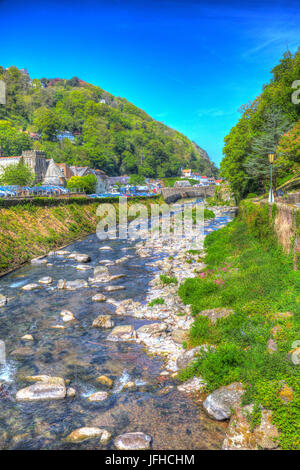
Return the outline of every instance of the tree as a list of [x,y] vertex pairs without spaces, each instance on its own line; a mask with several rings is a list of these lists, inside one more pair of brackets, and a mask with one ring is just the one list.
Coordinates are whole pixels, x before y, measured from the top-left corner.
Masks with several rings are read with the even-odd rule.
[[62,120],[55,110],[46,108],[47,107],[41,107],[35,111],[34,124],[38,130],[41,134],[42,138],[52,140],[56,138],[57,133],[63,130],[64,125]]
[[293,128],[282,136],[279,142],[276,153],[278,157],[276,163],[279,168],[280,173],[290,171],[294,173],[299,173],[300,169],[300,121],[299,119]]
[[23,150],[28,150],[32,148],[32,143],[30,137],[25,133],[21,132],[13,126],[11,122],[4,120],[0,121],[0,147],[2,147],[3,152],[5,156],[20,155]]
[[21,157],[17,164],[13,164],[9,165],[3,169],[3,173],[0,177],[1,184],[7,185],[30,186],[35,182],[35,176],[31,169],[24,163]]
[[82,176],[74,176],[69,179],[67,183],[67,188],[73,190],[81,190],[89,194],[95,193],[97,184],[97,177],[93,174],[88,174],[90,175]]
[[248,178],[257,184],[257,189],[267,189],[269,181],[270,170],[269,165],[268,154],[276,152],[276,149],[281,137],[290,127],[290,121],[284,116],[282,112],[275,108],[274,108],[267,111],[265,115],[265,121],[262,127],[260,135],[254,138],[252,142],[252,152],[244,165]]
[[144,176],[137,174],[133,174],[130,176],[129,183],[129,184],[136,185],[141,185],[145,183],[145,179]]

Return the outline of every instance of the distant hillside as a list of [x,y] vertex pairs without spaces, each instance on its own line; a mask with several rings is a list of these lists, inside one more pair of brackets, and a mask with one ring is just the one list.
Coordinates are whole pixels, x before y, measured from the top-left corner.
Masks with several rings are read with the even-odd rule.
[[[101,169],[112,175],[131,173],[139,173],[147,177],[167,177],[179,175],[181,167],[190,167],[210,176],[217,174],[217,170],[205,151],[182,134],[153,119],[142,110],[135,106],[124,98],[114,96],[100,88],[87,83],[75,77],[69,80],[57,78],[51,79],[44,78],[31,80],[25,68],[20,70],[15,67],[7,69],[0,67],[0,79],[5,80],[7,87],[7,106],[0,106],[0,143],[5,155],[19,154],[22,150],[33,148],[45,150],[46,154],[57,162],[62,162]],[[63,137],[61,141],[56,137],[66,131],[70,132],[74,142]]]

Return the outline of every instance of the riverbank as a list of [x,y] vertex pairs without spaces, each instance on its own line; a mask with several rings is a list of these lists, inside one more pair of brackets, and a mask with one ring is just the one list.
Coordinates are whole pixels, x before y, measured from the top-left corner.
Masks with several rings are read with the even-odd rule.
[[[98,207],[101,202],[113,204],[118,215],[118,199],[114,198],[107,200],[94,200],[83,198],[64,200],[48,198],[37,198],[29,202],[25,201],[0,201],[0,275],[17,268],[36,257],[46,255],[49,251],[58,249],[76,240],[81,239],[87,235],[96,232],[97,222],[100,220],[96,213]],[[141,201],[149,208],[151,203],[157,202],[156,200],[144,198],[133,198],[127,201],[128,206]]]
[[299,345],[300,330],[299,315],[299,274],[294,272],[292,257],[285,256],[276,244],[262,245],[249,231],[245,223],[238,219],[228,226],[208,236],[198,250],[189,250],[190,240],[172,240],[168,243],[158,241],[153,244],[142,242],[138,245],[138,255],[146,257],[153,250],[166,256],[152,265],[161,269],[151,282],[146,305],[128,299],[117,305],[116,314],[157,321],[136,331],[135,341],[144,343],[148,353],[165,357],[165,369],[161,374],[166,377],[179,378],[182,382],[177,389],[195,395],[211,418],[220,421],[230,420],[223,445],[223,449],[299,449],[300,398],[299,375],[300,350]]

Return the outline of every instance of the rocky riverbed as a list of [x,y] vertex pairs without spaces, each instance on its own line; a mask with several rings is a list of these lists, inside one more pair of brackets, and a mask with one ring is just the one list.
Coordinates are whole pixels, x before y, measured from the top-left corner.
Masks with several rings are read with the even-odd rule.
[[[207,406],[206,413],[193,394],[204,387],[203,381],[197,377],[181,385],[176,379],[176,372],[188,363],[198,351],[184,351],[182,344],[193,321],[188,306],[184,306],[176,294],[179,285],[162,285],[160,275],[176,277],[179,284],[187,277],[193,277],[205,267],[198,256],[187,252],[192,246],[192,237],[148,240],[109,240],[102,242],[93,235],[62,250],[50,253],[47,257],[33,260],[31,264],[1,279],[0,284],[0,339],[5,342],[6,363],[0,366],[0,449],[66,449],[70,448],[97,449],[109,448],[132,449],[148,448],[159,449],[217,449],[223,446],[226,424],[218,420]],[[217,217],[205,223],[204,235],[225,225],[234,214],[221,208],[214,208]],[[208,312],[212,319],[230,312]],[[196,248],[202,249],[203,238]]]

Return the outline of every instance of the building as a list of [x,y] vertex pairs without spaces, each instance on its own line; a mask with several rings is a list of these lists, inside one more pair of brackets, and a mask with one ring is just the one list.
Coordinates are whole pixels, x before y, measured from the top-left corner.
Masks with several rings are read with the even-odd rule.
[[11,156],[7,157],[3,155],[2,149],[0,147],[0,175],[3,171],[3,169],[10,165],[17,164],[22,160],[33,172],[35,175],[35,183],[40,183],[50,185],[56,185],[65,186],[66,182],[66,179],[62,173],[60,168],[56,164],[53,159],[47,160],[44,152],[37,150],[27,150],[22,152],[22,155],[18,156]]
[[181,177],[184,178],[190,178],[192,175],[192,170],[190,169],[181,169]]
[[44,184],[42,185],[62,186],[66,186],[66,179],[63,175],[61,170],[59,166],[55,163],[53,159],[50,159],[48,162],[47,170],[42,182]]
[[71,168],[65,163],[59,163],[55,164],[60,168],[62,174],[66,180],[69,180],[74,174]]
[[70,168],[75,176],[86,176],[90,174],[92,174],[96,176],[97,177],[96,194],[99,194],[107,192],[109,188],[110,184],[109,178],[107,176],[104,171],[96,169],[92,169],[88,167],[71,166]]
[[42,182],[47,170],[48,165],[45,154],[44,152],[37,150],[27,150],[22,152],[22,155],[18,156],[11,156],[7,157],[3,155],[2,148],[0,151],[0,175],[3,171],[3,168],[13,164],[18,164],[21,159],[23,159],[24,164],[28,165],[31,170],[32,170],[36,177],[35,183]]
[[70,140],[73,144],[75,141],[75,136],[69,131],[64,131],[56,136],[59,141],[64,141],[62,140],[67,139]]

